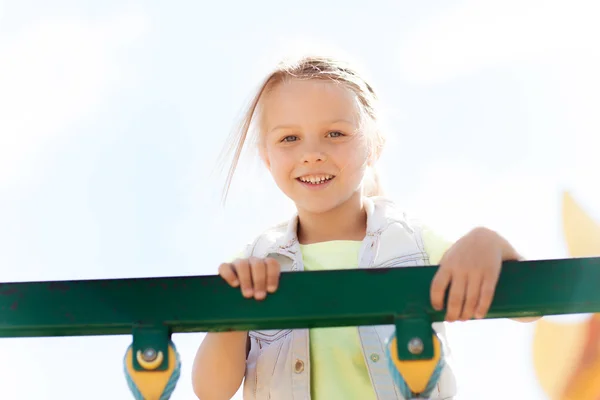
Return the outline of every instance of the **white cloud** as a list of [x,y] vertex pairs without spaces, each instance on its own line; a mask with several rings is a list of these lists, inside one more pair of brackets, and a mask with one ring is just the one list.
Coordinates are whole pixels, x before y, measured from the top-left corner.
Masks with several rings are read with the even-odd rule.
[[[89,21],[76,17],[46,19],[24,26],[19,31],[0,34],[0,189],[13,190],[13,185],[32,179],[40,168],[42,153],[56,141],[78,132],[69,128],[88,115],[114,91],[124,74],[122,64],[117,57],[121,49],[129,46],[139,39],[149,26],[145,17],[135,14],[123,14],[115,18]],[[86,393],[87,398],[125,398],[130,396],[122,373],[118,366],[129,338],[122,336],[106,338],[65,338],[5,339],[0,345],[4,359],[11,361],[0,366],[6,397],[14,399],[55,397],[51,393],[61,393],[63,398],[76,398]],[[94,359],[91,372],[77,374],[77,355],[90,353],[88,359]],[[103,384],[85,378],[103,375]],[[35,385],[28,385],[31,376],[35,377]],[[4,17],[0,1],[0,19]],[[47,365],[40,365],[40,360],[48,361]],[[12,252],[3,252],[10,258]]]
[[101,103],[115,86],[121,70],[116,57],[120,47],[129,45],[143,34],[147,26],[146,18],[133,14],[97,22],[71,17],[47,19],[24,27],[16,33],[0,36],[0,187],[23,179],[25,175],[33,172],[35,159],[46,146],[67,132],[68,127],[93,111],[94,107]]
[[426,84],[449,80],[492,66],[509,66],[513,63],[550,60],[554,63],[574,57],[589,57],[590,52],[599,54],[594,37],[600,37],[600,26],[596,23],[600,4],[592,0],[571,2],[535,0],[524,1],[514,0],[491,0],[485,1],[467,0],[455,8],[430,18],[415,28],[401,46],[398,57],[402,76],[410,82]]
[[563,257],[564,253],[558,216],[560,209],[560,179],[550,174],[536,171],[533,165],[516,165],[501,174],[483,170],[478,165],[464,161],[462,164],[440,160],[430,162],[425,166],[420,185],[408,196],[403,199],[409,209],[446,237],[454,241],[474,227],[483,225],[497,230],[511,241],[524,256],[532,258]]
[[[600,162],[597,157],[597,149],[600,142],[600,78],[597,73],[600,68],[600,51],[594,38],[600,37],[600,26],[596,21],[600,8],[600,3],[590,0],[580,0],[571,2],[535,0],[491,0],[487,1],[467,0],[454,7],[427,19],[408,34],[399,52],[399,63],[404,79],[416,84],[434,84],[470,75],[489,67],[534,72],[540,82],[523,82],[529,89],[530,101],[543,112],[531,116],[539,130],[533,129],[513,142],[517,147],[524,141],[533,141],[537,153],[552,151],[549,144],[560,146],[551,170],[537,167],[534,161],[517,166],[502,177],[492,177],[489,171],[482,172],[477,165],[430,165],[430,173],[419,204],[441,218],[452,209],[459,215],[467,215],[470,223],[487,222],[504,226],[518,238],[525,234],[507,226],[516,213],[529,226],[546,227],[539,230],[546,235],[553,230],[558,210],[559,190],[564,189],[575,191],[594,216],[600,218],[600,210],[590,207],[600,199],[600,192],[593,183],[600,177]],[[526,242],[533,255],[544,253],[543,240]],[[457,226],[455,222],[448,230],[457,235],[468,223]],[[557,255],[563,249],[554,249],[552,254]],[[552,129],[540,129],[548,123]]]

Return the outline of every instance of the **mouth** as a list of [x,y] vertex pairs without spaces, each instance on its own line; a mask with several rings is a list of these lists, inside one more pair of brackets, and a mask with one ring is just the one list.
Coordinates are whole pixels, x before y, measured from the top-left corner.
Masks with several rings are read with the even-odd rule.
[[299,182],[304,184],[316,187],[327,183],[333,180],[335,177],[334,175],[326,174],[317,174],[315,175],[307,175],[296,178]]

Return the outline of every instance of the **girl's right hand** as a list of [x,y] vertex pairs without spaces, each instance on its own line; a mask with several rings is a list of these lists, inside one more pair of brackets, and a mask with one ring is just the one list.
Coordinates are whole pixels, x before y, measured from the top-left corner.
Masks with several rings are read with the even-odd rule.
[[246,259],[237,259],[230,263],[224,263],[219,266],[219,274],[230,286],[235,287],[240,286],[244,297],[249,298],[253,297],[257,300],[261,300],[265,298],[268,292],[273,293],[277,290],[279,281],[280,271],[280,266],[279,262],[272,258],[266,258],[262,259],[254,257]]

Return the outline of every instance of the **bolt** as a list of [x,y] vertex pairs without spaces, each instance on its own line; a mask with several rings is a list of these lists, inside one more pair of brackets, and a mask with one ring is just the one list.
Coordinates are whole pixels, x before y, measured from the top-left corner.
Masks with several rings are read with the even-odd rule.
[[414,355],[421,354],[423,351],[424,346],[422,341],[420,338],[416,337],[410,340],[408,344],[408,349],[410,353]]
[[148,349],[145,349],[142,355],[142,357],[146,362],[150,362],[155,360],[157,357],[157,353],[155,349],[151,348],[146,348]]

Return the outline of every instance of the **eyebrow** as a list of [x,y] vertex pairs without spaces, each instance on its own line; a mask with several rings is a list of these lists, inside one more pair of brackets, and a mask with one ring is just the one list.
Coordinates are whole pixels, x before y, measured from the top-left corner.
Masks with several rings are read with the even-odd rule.
[[[290,129],[297,128],[300,126],[296,124],[284,124],[282,125],[278,125],[271,129],[270,132],[283,129]],[[333,120],[325,123],[323,124],[331,125],[342,122],[350,125],[354,125],[355,124],[347,119],[341,118],[339,119]]]

